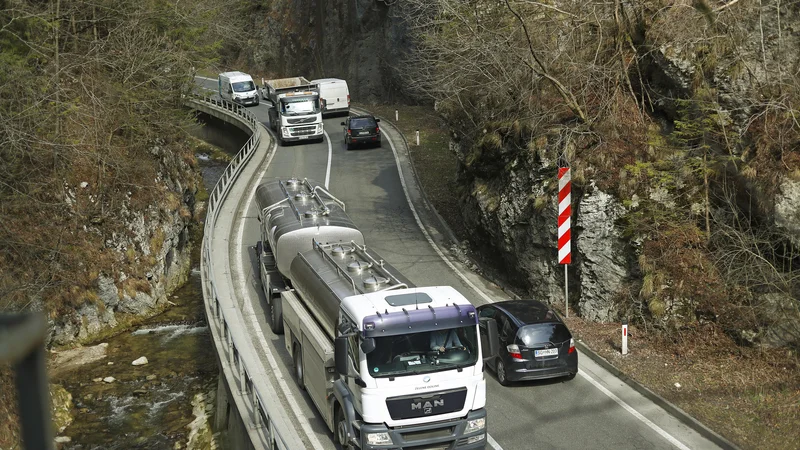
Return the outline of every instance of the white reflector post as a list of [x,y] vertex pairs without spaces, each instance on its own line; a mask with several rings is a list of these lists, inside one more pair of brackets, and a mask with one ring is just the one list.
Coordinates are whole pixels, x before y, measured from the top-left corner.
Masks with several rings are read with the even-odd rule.
[[627,343],[628,333],[628,326],[627,319],[625,319],[622,323],[622,347],[621,345],[622,353],[623,355],[627,355],[628,351]]

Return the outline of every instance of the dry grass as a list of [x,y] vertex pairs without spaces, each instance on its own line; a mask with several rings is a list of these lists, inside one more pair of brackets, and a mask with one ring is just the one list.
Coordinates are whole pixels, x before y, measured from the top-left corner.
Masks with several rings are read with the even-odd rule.
[[[623,373],[665,398],[720,434],[743,448],[763,448],[784,449],[797,448],[800,436],[800,368],[797,355],[785,350],[762,350],[739,347],[720,331],[712,327],[702,328],[681,332],[677,340],[667,341],[636,326],[630,326],[629,353],[625,358],[620,355],[620,325],[588,322],[574,316],[567,320],[570,329],[585,344],[607,360]],[[416,172],[428,198],[459,238],[465,237],[459,205],[456,179],[457,159],[448,146],[448,132],[431,107],[386,106],[361,106],[393,123],[407,136]],[[413,146],[414,132],[419,129],[421,137],[421,146]],[[396,108],[400,113],[400,121],[393,121]]]

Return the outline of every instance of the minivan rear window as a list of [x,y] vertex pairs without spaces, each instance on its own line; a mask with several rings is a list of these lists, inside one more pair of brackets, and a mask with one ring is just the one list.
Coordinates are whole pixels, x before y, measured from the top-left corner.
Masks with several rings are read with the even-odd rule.
[[350,120],[350,127],[354,129],[363,128],[373,128],[376,126],[376,122],[370,118],[355,118]]
[[550,342],[557,344],[566,341],[572,337],[566,326],[561,323],[541,323],[543,324],[528,325],[521,327],[517,334],[517,339],[521,341],[526,347],[532,347],[542,343]]

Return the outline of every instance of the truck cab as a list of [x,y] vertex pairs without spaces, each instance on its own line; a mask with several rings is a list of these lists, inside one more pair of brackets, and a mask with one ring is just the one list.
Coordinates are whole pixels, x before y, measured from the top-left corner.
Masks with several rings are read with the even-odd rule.
[[264,89],[267,97],[272,103],[269,112],[270,127],[276,132],[279,141],[282,146],[288,142],[309,140],[319,142],[324,140],[321,103],[320,98],[319,87],[302,77],[289,78],[266,81]]
[[342,300],[335,355],[338,373],[343,376],[334,383],[334,394],[343,406],[336,429],[336,436],[342,446],[350,444],[362,449],[393,448],[434,448],[471,449],[484,448],[486,440],[485,380],[483,374],[484,351],[479,338],[477,312],[465,297],[449,285],[391,290],[352,296]]

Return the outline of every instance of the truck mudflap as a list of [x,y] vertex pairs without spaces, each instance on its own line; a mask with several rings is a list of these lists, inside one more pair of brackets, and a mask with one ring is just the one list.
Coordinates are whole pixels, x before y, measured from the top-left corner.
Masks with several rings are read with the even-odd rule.
[[[361,424],[359,448],[363,450],[374,450],[390,448],[415,448],[459,450],[485,449],[487,433],[486,422],[486,410],[482,409],[470,411],[466,417],[444,421],[432,422],[409,426],[389,428],[382,424]],[[387,436],[391,442],[384,441]]]

